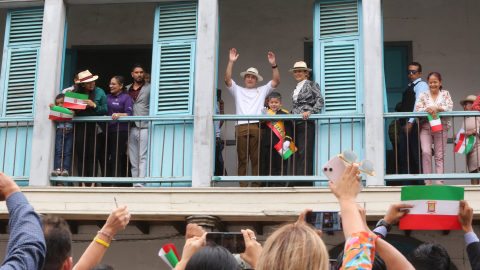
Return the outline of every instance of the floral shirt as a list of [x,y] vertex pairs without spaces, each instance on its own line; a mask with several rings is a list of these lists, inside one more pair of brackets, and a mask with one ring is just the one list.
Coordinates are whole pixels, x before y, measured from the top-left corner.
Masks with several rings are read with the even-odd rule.
[[[440,91],[435,101],[433,99],[429,91],[424,91],[426,92],[421,93],[416,103],[415,112],[426,112],[426,108],[434,106],[441,107],[445,112],[449,112],[453,110],[453,102],[449,93],[447,90],[440,90]],[[441,119],[442,124],[447,126],[447,130],[449,130],[451,126],[451,117],[446,117]]]
[[346,240],[344,253],[343,260],[343,264],[340,270],[348,270],[353,269],[364,270],[371,270],[372,268],[375,256],[375,237],[365,232],[362,231],[354,233]]

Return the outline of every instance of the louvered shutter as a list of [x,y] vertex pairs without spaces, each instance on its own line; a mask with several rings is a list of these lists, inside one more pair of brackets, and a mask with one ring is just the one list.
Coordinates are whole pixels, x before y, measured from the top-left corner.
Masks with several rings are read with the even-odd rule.
[[316,55],[315,64],[314,68],[325,99],[325,104],[323,108],[323,113],[354,113],[359,112],[360,97],[362,94],[362,71],[360,70],[361,62],[361,23],[361,6],[359,1],[355,0],[317,0],[316,4],[315,21],[315,47]]
[[344,36],[349,35],[357,35],[359,32],[358,9],[358,5],[356,0],[352,1],[338,2],[320,2],[319,6],[320,28],[320,38],[328,38]]
[[357,41],[351,42],[333,42],[322,44],[321,48],[322,60],[322,88],[324,92],[325,102],[325,113],[337,113],[356,112],[357,108],[358,79],[357,50]]
[[23,116],[33,116],[35,97],[36,84],[38,61],[42,34],[43,14],[43,9],[11,10],[8,13],[5,40],[5,44],[3,62],[4,69],[2,72],[5,79],[2,83],[4,95],[2,115],[6,117]]
[[180,4],[174,4],[158,5],[156,12],[156,19],[154,52],[152,74],[152,90],[157,93],[154,113],[159,114],[192,114],[193,100],[195,57],[197,26],[197,3],[182,3]]

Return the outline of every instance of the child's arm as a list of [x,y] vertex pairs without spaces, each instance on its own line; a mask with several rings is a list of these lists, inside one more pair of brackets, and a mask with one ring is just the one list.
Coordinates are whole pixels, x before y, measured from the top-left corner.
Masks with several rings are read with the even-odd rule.
[[51,108],[55,106],[53,103],[50,103],[49,106]]

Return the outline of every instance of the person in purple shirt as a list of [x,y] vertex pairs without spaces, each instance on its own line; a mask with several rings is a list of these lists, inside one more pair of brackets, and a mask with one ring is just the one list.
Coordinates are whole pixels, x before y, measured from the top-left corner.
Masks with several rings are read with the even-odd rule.
[[[128,139],[128,122],[123,122],[113,121],[108,123],[107,155],[107,157],[110,157],[110,165],[107,171],[107,176],[116,177],[127,176],[125,171],[122,167],[122,161],[121,156]],[[131,96],[125,93],[126,89],[124,83],[124,77],[120,76],[116,76],[111,79],[110,85],[110,92],[107,96],[108,112],[108,116],[111,116],[113,120],[117,120],[122,116],[133,116],[133,102]]]

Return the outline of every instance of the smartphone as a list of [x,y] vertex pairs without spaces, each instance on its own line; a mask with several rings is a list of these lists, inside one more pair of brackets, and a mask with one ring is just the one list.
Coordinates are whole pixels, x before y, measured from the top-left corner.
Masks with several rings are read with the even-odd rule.
[[[322,171],[332,183],[337,183],[342,175],[346,167],[344,162],[337,156],[335,156],[329,160],[322,168]],[[360,183],[358,194],[362,191],[364,187],[362,183]]]
[[236,233],[216,232],[207,233],[206,240],[207,244],[214,244],[219,246],[223,246],[225,248],[230,252],[234,254],[239,254],[245,252],[245,244],[244,237],[242,233]]
[[316,229],[324,231],[343,231],[342,222],[338,211],[314,211],[307,213],[306,218],[306,222],[314,226]]
[[221,95],[222,91],[221,89],[216,89],[217,102],[218,101],[222,100],[221,99]]

